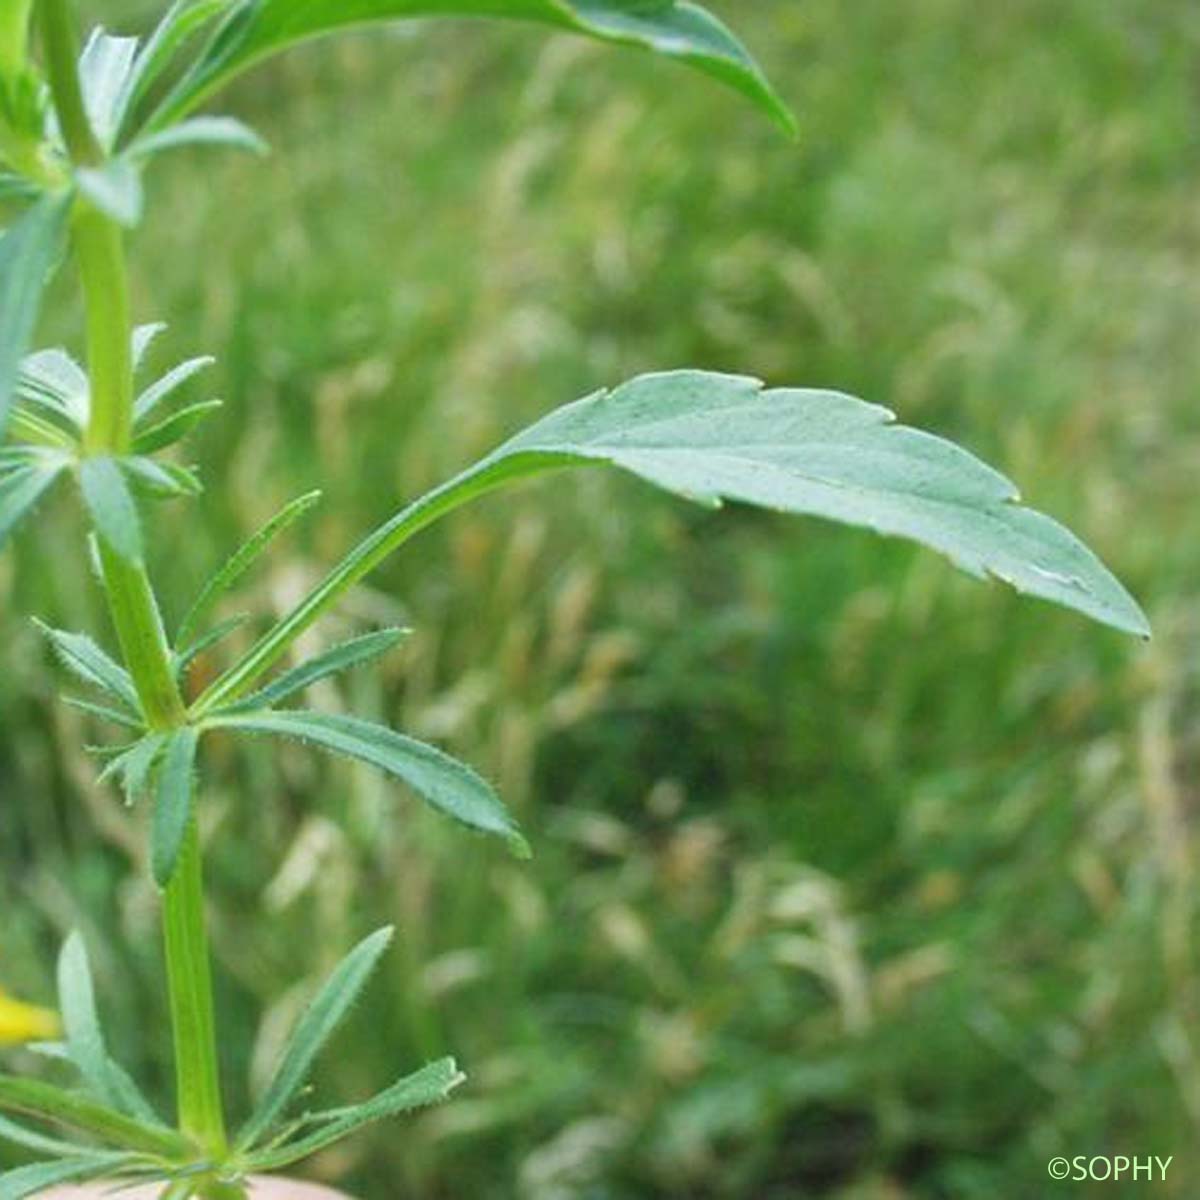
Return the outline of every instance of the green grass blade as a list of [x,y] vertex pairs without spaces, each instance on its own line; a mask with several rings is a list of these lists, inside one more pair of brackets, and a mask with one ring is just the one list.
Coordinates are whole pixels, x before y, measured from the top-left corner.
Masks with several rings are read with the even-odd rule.
[[181,622],[176,637],[176,644],[184,644],[191,640],[200,623],[216,604],[250,569],[276,539],[318,502],[321,493],[314,491],[292,501],[255,533],[220,569],[207,583]]
[[166,888],[175,871],[191,817],[195,767],[199,736],[195,728],[185,728],[174,733],[168,739],[159,771],[152,834],[152,865],[154,877],[160,887]]
[[470,768],[433,747],[381,726],[355,718],[303,711],[263,712],[216,716],[207,719],[205,726],[292,738],[372,766],[408,785],[434,808],[473,830],[502,837],[517,856],[528,857],[529,849],[516,824],[491,786]]
[[454,1059],[445,1058],[428,1066],[362,1105],[337,1110],[315,1116],[313,1121],[324,1122],[323,1127],[289,1144],[247,1157],[249,1166],[256,1171],[274,1171],[315,1154],[369,1124],[443,1102],[466,1078],[458,1069]]
[[380,958],[391,942],[394,931],[390,926],[369,936],[344,958],[307,1009],[288,1043],[281,1060],[255,1111],[239,1135],[238,1142],[243,1149],[254,1145],[274,1126],[300,1088],[305,1084],[309,1071],[321,1050],[340,1024],[368,981]]

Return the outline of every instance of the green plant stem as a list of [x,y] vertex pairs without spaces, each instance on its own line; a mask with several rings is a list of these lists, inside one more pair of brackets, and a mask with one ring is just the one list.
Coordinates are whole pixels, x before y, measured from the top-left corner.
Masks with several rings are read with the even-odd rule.
[[181,1126],[184,1132],[198,1140],[211,1155],[222,1156],[227,1148],[215,1049],[216,1042],[208,941],[205,927],[202,854],[195,818],[191,819],[176,871],[164,895],[164,930]]
[[71,12],[67,0],[38,0],[41,31],[46,70],[62,134],[72,161],[77,164],[90,166],[99,163],[103,156],[87,116],[77,67],[78,44]]
[[[203,877],[199,834],[192,821],[176,875],[164,895],[164,931],[181,1130],[218,1158],[226,1152],[227,1140],[221,1101],[207,933],[204,921]],[[130,448],[133,409],[132,332],[124,249],[120,230],[109,218],[80,204],[74,219],[73,238],[86,302],[91,411],[85,446],[92,455],[122,455]],[[154,729],[173,729],[186,721],[186,711],[171,665],[170,649],[145,566],[124,561],[100,541],[100,559],[111,616],[148,723]],[[44,52],[53,100],[72,160],[77,164],[94,164],[102,158],[83,104],[76,62],[77,46],[67,0],[39,0]],[[205,1180],[197,1190],[207,1200],[244,1200],[242,1187]]]

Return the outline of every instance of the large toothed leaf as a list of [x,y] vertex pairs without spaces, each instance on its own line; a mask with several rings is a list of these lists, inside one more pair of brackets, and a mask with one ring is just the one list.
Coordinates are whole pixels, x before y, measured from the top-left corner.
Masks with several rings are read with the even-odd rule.
[[62,1017],[67,1049],[71,1060],[97,1099],[110,1106],[149,1123],[158,1123],[158,1117],[128,1074],[109,1056],[96,1007],[94,983],[83,938],[74,932],[65,943],[59,958],[58,971],[59,1004]]
[[143,553],[141,527],[136,505],[124,473],[116,460],[108,456],[85,459],[80,468],[80,483],[85,503],[99,535],[115,553],[128,562],[140,563]]
[[408,629],[389,629],[370,634],[344,642],[284,673],[263,689],[239,704],[238,709],[263,709],[275,706],[325,678],[343,672],[384,654],[410,634]]
[[1053,601],[1127,633],[1148,637],[1148,620],[1132,597],[1091,551],[1055,520],[1020,505],[1014,485],[969,453],[938,437],[896,424],[888,410],[836,392],[790,389],[766,391],[754,379],[693,371],[642,376],[611,392],[600,392],[554,412],[451,481],[413,503],[361,541],[325,579],[195,702],[196,712],[210,712],[243,697],[290,645],[345,593],[418,532],[457,507],[506,483],[567,466],[611,464],[685,497],[711,506],[732,500],[789,513],[812,515],[909,538],[941,552],[975,577],[994,576],[1027,593]]
[[266,711],[213,716],[206,725],[292,738],[372,766],[404,782],[433,807],[470,828],[505,838],[513,852],[526,857],[529,850],[517,827],[491,786],[470,768],[433,747],[358,718],[301,711],[270,712]]
[[255,1171],[273,1171],[306,1158],[341,1140],[368,1124],[418,1110],[444,1101],[465,1079],[452,1058],[445,1058],[426,1067],[364,1104],[314,1115],[309,1122],[321,1125],[317,1130],[281,1147],[269,1148],[248,1157],[248,1165]]
[[320,498],[320,492],[311,492],[292,501],[276,514],[230,557],[206,584],[181,622],[176,637],[177,644],[182,645],[190,641],[201,623],[219,601],[251,568],[276,539],[315,505]]
[[101,689],[120,702],[133,716],[141,713],[138,699],[132,680],[127,671],[116,663],[85,635],[55,630],[39,622],[35,622],[50,642],[62,662],[84,681]]
[[729,499],[786,512],[815,515],[916,540],[944,554],[970,574],[1000,578],[1021,591],[1059,603],[1126,632],[1147,636],[1147,619],[1123,587],[1085,546],[1054,520],[1020,505],[1016,487],[1001,475],[950,442],[895,423],[890,411],[835,392],[783,389],[764,392],[755,380],[694,372],[645,376],[612,392],[588,398],[549,416],[502,447],[489,462],[494,467],[525,462],[535,471],[555,461],[611,463],[691,500],[712,504]]
[[743,45],[723,24],[699,5],[682,0],[236,0],[203,54],[152,121],[153,128],[168,126],[249,66],[300,41],[352,26],[417,17],[488,17],[521,20],[654,51],[692,65],[740,91],[787,129],[793,127],[790,113]]
[[191,817],[195,767],[199,738],[195,728],[186,728],[173,733],[167,742],[158,771],[155,809],[152,832],[152,865],[154,877],[160,887],[165,888],[174,874]]
[[326,1043],[339,1026],[367,983],[380,958],[392,940],[393,930],[389,927],[378,931],[363,941],[342,960],[304,1013],[253,1115],[239,1135],[239,1144],[244,1147],[252,1146],[275,1125],[293,1098],[304,1085],[315,1060]]
[[62,197],[46,196],[26,212],[19,220],[0,236],[0,439],[5,434],[21,362],[29,348],[47,279],[60,254],[68,204]]

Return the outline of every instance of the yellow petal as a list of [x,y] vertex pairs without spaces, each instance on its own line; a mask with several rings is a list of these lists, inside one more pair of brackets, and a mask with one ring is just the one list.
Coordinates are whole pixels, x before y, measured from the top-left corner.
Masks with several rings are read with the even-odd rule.
[[0,992],[0,1045],[11,1045],[31,1041],[57,1037],[60,1031],[59,1017],[55,1012],[21,1003]]

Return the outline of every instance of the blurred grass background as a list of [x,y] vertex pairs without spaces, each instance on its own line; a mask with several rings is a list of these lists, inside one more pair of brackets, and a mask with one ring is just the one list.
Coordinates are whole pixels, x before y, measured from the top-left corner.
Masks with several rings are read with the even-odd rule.
[[[319,698],[434,739],[488,772],[533,834],[538,858],[527,867],[446,827],[367,772],[330,766],[299,750],[210,748],[205,806],[228,1090],[238,1110],[318,977],[366,930],[395,921],[399,948],[321,1070],[321,1096],[348,1100],[443,1051],[460,1055],[472,1081],[451,1106],[356,1141],[312,1166],[371,1199],[856,1198],[1143,1195],[1147,1185],[1047,1183],[1052,1155],[1175,1155],[1162,1196],[1194,1195],[1200,1101],[1196,920],[1200,473],[1200,9],[1185,0],[1016,0],[982,7],[963,0],[765,0],[725,5],[799,112],[803,138],[789,145],[736,99],[672,65],[515,28],[433,24],[345,39],[293,53],[222,99],[274,144],[267,163],[201,151],[163,164],[135,255],[138,318],[171,321],[158,361],[212,350],[225,413],[193,446],[209,487],[203,503],[159,510],[155,570],[176,617],[209,568],[285,499],[319,485],[327,501],[240,600],[264,618],[288,603],[361,532],[546,408],[646,369],[693,365],[850,390],[968,445],[1017,479],[1029,501],[1072,524],[1146,602],[1158,639],[1144,648],[1056,610],[961,578],[937,558],[865,534],[743,511],[695,511],[613,475],[568,476],[492,499],[425,535],[356,594],[340,628],[406,619],[418,633],[391,663]],[[101,734],[56,702],[57,681],[26,613],[72,627],[104,628],[72,505],[62,496],[0,566],[6,683],[0,694],[0,976],[30,999],[49,999],[55,946],[73,925],[88,933],[119,1049],[168,1095],[155,896],[142,867],[140,820],[96,784],[83,745]],[[61,285],[45,336],[79,344],[73,288]],[[146,5],[93,2],[94,16],[139,29]]]

